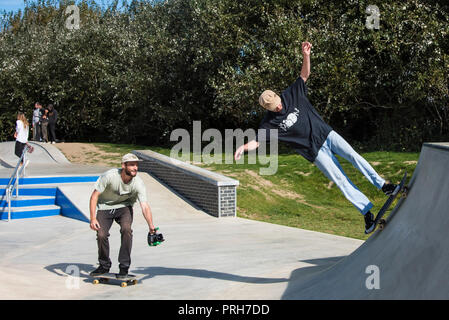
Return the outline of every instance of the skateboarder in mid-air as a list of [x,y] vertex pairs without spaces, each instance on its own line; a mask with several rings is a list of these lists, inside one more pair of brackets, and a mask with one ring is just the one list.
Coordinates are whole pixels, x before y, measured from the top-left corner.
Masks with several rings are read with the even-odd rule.
[[131,225],[133,220],[133,206],[136,201],[139,200],[143,215],[149,226],[150,234],[154,234],[156,230],[153,224],[152,212],[147,201],[146,188],[144,183],[141,178],[137,176],[139,158],[133,154],[129,153],[122,157],[122,169],[113,169],[109,170],[99,177],[95,185],[95,189],[92,194],[90,200],[90,229],[97,231],[97,241],[98,247],[99,267],[90,274],[92,276],[98,276],[109,272],[111,265],[111,261],[109,257],[109,232],[114,220],[120,225],[121,239],[121,245],[119,253],[119,263],[120,273],[117,275],[118,279],[127,277],[131,261],[132,235]]
[[386,183],[365,159],[355,152],[351,146],[324,121],[308,100],[306,82],[310,74],[310,56],[312,45],[308,42],[302,42],[303,64],[299,78],[279,95],[268,89],[260,95],[259,102],[262,107],[268,110],[260,125],[260,129],[265,129],[265,135],[257,135],[257,138],[238,148],[235,153],[235,159],[239,160],[244,151],[256,149],[263,140],[269,140],[269,130],[274,129],[278,131],[278,139],[291,145],[298,153],[318,167],[329,179],[335,183],[345,196],[359,211],[364,216],[365,224],[365,232],[369,234],[375,227],[374,216],[371,212],[373,205],[369,200],[349,179],[344,172],[335,155],[336,154],[351,162],[372,184],[389,196],[398,192],[398,185]]

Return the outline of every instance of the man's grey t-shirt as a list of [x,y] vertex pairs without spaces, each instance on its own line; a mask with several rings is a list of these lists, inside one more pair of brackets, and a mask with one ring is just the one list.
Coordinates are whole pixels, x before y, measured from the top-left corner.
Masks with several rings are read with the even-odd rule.
[[124,183],[120,175],[122,169],[112,169],[107,171],[99,177],[95,184],[95,189],[100,193],[97,205],[97,210],[107,210],[116,209],[129,206],[133,206],[138,199],[140,203],[147,202],[146,189],[144,182],[140,177],[136,176],[127,184]]
[[269,141],[270,135],[269,130],[272,129],[278,130],[278,140],[286,142],[293,147],[295,151],[311,162],[314,162],[319,150],[328,136],[332,129],[322,118],[311,104],[307,98],[307,87],[300,76],[292,85],[282,92],[281,97],[283,108],[280,112],[274,112],[268,111],[261,122],[259,129],[266,129],[264,138],[258,134],[257,141],[261,142],[265,140]]
[[35,108],[33,112],[33,116],[32,121],[33,119],[33,124],[37,123],[41,120],[42,114],[40,109],[39,108]]

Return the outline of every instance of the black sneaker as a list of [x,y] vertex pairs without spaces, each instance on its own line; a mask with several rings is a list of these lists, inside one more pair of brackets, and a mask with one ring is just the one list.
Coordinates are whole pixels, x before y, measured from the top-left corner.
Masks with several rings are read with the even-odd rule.
[[100,266],[89,274],[91,275],[89,276],[96,276],[104,274],[109,272],[109,269],[105,268],[101,266]]
[[128,277],[128,269],[126,268],[127,269],[123,268],[120,268],[120,272],[116,275],[117,279],[123,279]]
[[399,190],[399,185],[389,183],[385,183],[382,187],[382,191],[388,196],[395,195]]
[[374,218],[375,218],[373,214],[369,211],[364,215],[365,225],[365,233],[367,234],[373,231],[374,227],[375,227]]

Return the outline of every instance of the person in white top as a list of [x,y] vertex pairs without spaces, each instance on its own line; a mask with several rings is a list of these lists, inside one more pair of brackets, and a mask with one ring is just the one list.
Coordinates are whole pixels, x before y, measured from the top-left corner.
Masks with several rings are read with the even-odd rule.
[[[15,155],[20,158],[26,145],[28,145],[29,128],[29,124],[23,112],[19,112],[17,116],[16,126],[16,130],[14,136],[16,140],[15,147]],[[23,164],[23,159],[22,162]]]

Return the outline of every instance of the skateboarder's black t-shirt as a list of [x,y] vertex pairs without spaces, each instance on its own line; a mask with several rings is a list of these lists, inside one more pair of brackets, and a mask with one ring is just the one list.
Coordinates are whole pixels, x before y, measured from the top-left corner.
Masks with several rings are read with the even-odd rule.
[[332,128],[327,124],[324,121],[306,97],[307,93],[307,87],[300,76],[292,85],[282,92],[281,97],[283,109],[279,112],[268,111],[260,124],[259,129],[266,129],[265,133],[265,137],[259,135],[259,131],[256,139],[260,142],[265,141],[269,141],[270,134],[269,129],[278,129],[278,140],[285,142],[292,146],[295,151],[311,162],[314,162],[319,150],[325,141]]

